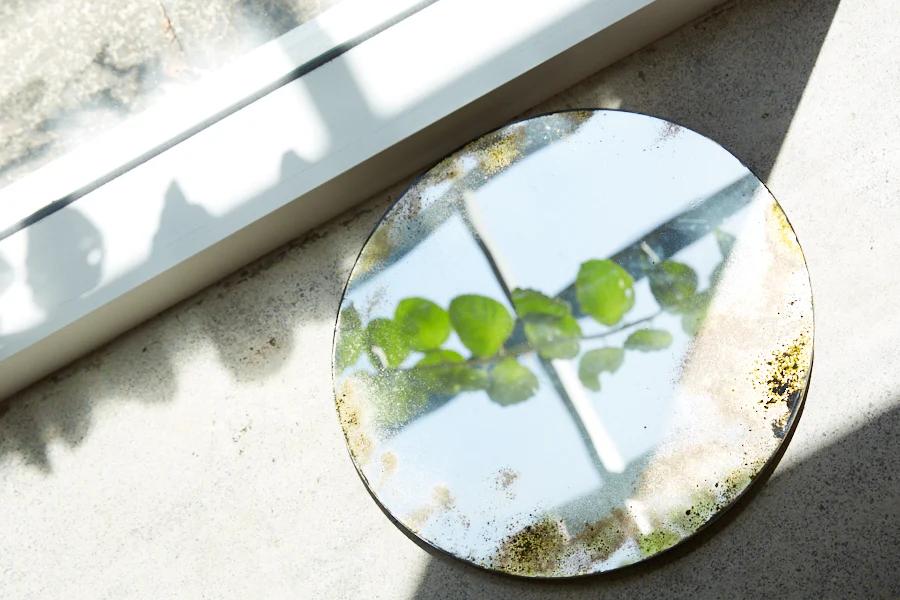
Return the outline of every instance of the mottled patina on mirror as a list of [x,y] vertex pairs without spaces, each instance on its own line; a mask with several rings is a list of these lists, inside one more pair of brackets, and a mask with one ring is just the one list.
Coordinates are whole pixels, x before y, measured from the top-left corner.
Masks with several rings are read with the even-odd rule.
[[796,419],[811,369],[813,332],[811,292],[803,254],[783,212],[764,186],[726,150],[696,133],[656,118],[616,111],[576,111],[543,116],[510,125],[473,142],[432,168],[389,210],[364,247],[353,270],[340,309],[334,347],[335,397],[351,456],[366,485],[396,521],[427,544],[484,568],[530,577],[565,577],[608,571],[649,558],[688,538],[735,501],[776,453]]

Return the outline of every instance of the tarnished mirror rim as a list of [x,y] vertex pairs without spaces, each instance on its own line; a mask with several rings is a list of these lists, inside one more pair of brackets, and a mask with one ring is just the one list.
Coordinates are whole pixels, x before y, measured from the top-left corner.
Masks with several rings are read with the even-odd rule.
[[[801,257],[809,288],[810,321],[808,325],[808,362],[803,365],[805,373],[798,397],[788,409],[789,413],[782,427],[783,435],[768,457],[750,476],[751,481],[725,503],[716,506],[712,513],[699,527],[670,545],[632,563],[598,571],[574,574],[556,575],[540,575],[517,573],[504,569],[486,565],[457,555],[450,551],[417,534],[387,508],[376,493],[350,448],[348,438],[348,450],[352,461],[369,494],[387,517],[411,539],[423,548],[460,560],[479,569],[520,578],[558,580],[562,578],[575,578],[596,576],[640,565],[683,548],[716,525],[749,495],[759,489],[761,480],[767,479],[785,451],[802,412],[808,390],[812,370],[815,326],[814,321],[815,312],[808,267],[794,229],[776,198],[760,179],[745,164],[741,164],[748,173],[752,174],[777,206],[796,244]],[[332,370],[335,398],[338,399],[336,354],[339,330],[338,324],[346,295],[367,245],[391,215],[394,208],[432,172],[432,167],[416,179],[386,210],[371,231],[357,256],[344,287],[335,322],[332,361]],[[483,135],[477,141],[517,124],[563,113],[589,112],[591,116],[605,112],[624,113],[648,117],[680,127],[677,123],[630,111],[616,111],[605,109],[573,109],[534,116],[507,124]],[[692,130],[684,128],[706,139],[734,157],[732,153],[718,143]],[[454,157],[474,141],[448,154],[448,157]],[[336,402],[336,410],[341,421],[340,409]]]

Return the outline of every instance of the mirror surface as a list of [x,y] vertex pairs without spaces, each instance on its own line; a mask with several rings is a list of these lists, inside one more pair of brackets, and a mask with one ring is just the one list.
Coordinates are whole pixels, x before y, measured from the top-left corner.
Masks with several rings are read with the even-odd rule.
[[696,133],[652,117],[616,111],[579,111],[553,114],[519,122],[480,138],[433,167],[390,209],[366,243],[351,274],[338,317],[334,365],[336,405],[353,460],[367,486],[396,521],[427,544],[482,567],[521,576],[566,577],[606,571],[641,561],[686,539],[735,501],[778,449],[795,420],[808,382],[812,356],[812,302],[808,276],[800,246],[779,205],[752,173],[720,146]]

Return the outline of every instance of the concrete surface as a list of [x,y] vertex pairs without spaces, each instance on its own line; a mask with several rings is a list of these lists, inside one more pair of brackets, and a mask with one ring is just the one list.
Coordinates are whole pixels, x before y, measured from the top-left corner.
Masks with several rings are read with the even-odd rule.
[[899,297],[900,223],[900,109],[900,12],[893,0],[744,0],[695,23],[535,108],[534,112],[581,106],[619,107],[668,117],[718,140],[754,169],[781,201],[807,254],[816,306],[816,361],[806,406],[792,441],[771,479],[712,532],[673,554],[620,574],[564,584],[538,584],[496,577],[426,553],[397,530],[371,501],[350,463],[334,413],[329,368],[333,322],[344,280],[367,233],[404,183],[186,301],[15,397],[1,408],[0,427],[0,598],[632,598],[900,598],[900,449]]
[[340,0],[90,0],[4,0],[0,5],[0,188],[155,102],[169,88],[190,83],[208,71],[310,19]]

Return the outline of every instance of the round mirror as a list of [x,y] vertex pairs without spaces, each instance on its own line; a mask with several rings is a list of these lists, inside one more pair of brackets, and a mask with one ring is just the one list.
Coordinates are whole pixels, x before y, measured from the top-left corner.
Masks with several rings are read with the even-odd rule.
[[729,507],[777,452],[794,423],[807,386],[812,357],[813,319],[810,284],[801,248],[781,208],[758,179],[726,150],[699,134],[653,117],[617,111],[572,111],[517,122],[469,144],[428,171],[388,211],[357,258],[340,307],[334,347],[335,400],[352,459],[370,492],[401,527],[428,545],[484,568],[528,577],[568,577],[612,570],[651,557],[685,540]]

